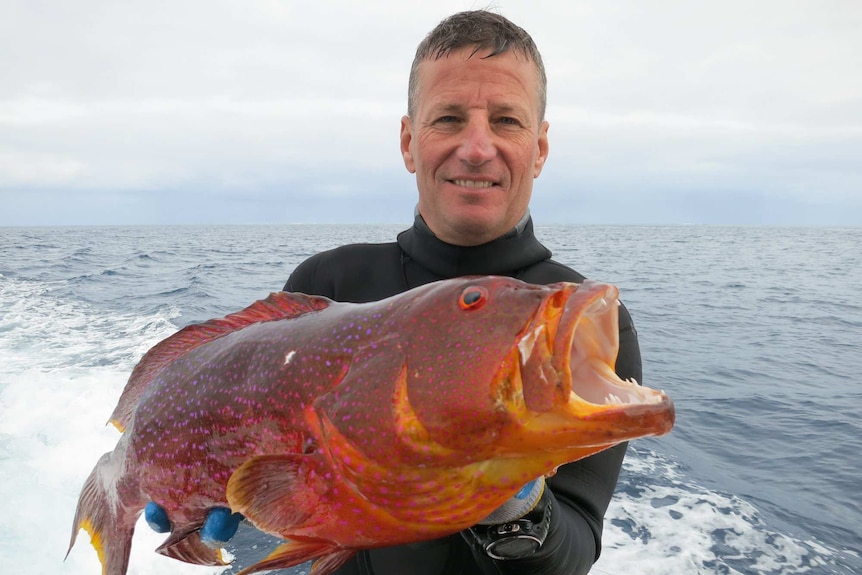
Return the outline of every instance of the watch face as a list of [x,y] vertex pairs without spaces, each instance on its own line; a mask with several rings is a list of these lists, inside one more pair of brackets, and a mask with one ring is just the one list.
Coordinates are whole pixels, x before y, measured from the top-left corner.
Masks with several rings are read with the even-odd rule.
[[511,559],[525,557],[530,555],[536,551],[541,546],[541,542],[535,537],[530,535],[518,534],[513,533],[490,543],[486,546],[486,552],[491,558],[498,559]]
[[463,532],[473,544],[484,551],[486,555],[495,560],[504,560],[519,559],[527,557],[539,550],[548,534],[553,504],[551,499],[543,495],[536,507],[524,517],[513,522],[496,525],[477,525]]

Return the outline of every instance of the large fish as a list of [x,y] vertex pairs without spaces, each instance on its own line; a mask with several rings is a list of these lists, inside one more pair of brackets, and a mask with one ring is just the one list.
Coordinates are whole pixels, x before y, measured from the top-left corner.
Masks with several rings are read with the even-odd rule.
[[227,508],[242,515],[259,529],[286,539],[271,555],[242,573],[289,567],[316,558],[314,574],[328,575],[358,550],[442,537],[476,524],[534,478],[552,473],[557,467],[633,438],[666,433],[674,423],[673,402],[662,392],[620,380],[613,371],[618,348],[618,291],[614,286],[591,282],[536,286],[508,278],[489,276],[453,279],[429,284],[378,302],[363,304],[336,303],[322,297],[278,292],[240,312],[182,330],[153,347],[136,366],[110,420],[124,433],[113,451],[102,456],[83,487],[74,521],[71,548],[81,527],[88,531],[107,575],[125,574],[135,524],[145,506],[155,504],[166,516],[172,532],[156,551],[191,563],[224,565],[220,550],[204,543],[199,532],[212,508]]

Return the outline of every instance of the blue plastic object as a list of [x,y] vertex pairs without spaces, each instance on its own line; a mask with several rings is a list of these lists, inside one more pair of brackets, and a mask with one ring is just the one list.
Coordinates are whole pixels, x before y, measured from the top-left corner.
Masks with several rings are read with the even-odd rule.
[[515,494],[514,498],[521,500],[525,499],[529,496],[535,485],[542,478],[538,478],[532,481],[531,481],[526,484]]
[[145,507],[145,518],[149,526],[155,531],[159,533],[166,533],[171,531],[171,524],[166,512],[161,506],[151,500]]
[[231,513],[230,508],[218,507],[210,510],[204,523],[200,531],[200,536],[203,541],[208,544],[213,543],[217,544],[227,542],[237,531],[239,524],[243,517],[240,513]]

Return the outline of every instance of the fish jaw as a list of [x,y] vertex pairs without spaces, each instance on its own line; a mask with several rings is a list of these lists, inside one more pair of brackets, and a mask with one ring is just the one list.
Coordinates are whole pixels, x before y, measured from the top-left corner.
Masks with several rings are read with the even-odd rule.
[[557,465],[578,459],[625,441],[645,436],[666,434],[672,428],[675,416],[673,402],[664,392],[619,379],[614,369],[619,347],[618,310],[619,304],[617,287],[587,280],[582,284],[559,283],[548,286],[558,291],[548,297],[524,331],[496,379],[497,407],[511,414],[510,422],[501,433],[498,444],[498,453],[526,457],[538,453],[556,453]]

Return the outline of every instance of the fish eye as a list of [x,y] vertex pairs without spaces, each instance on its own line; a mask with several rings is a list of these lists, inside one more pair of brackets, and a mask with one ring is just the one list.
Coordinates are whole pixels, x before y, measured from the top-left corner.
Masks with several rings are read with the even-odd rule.
[[486,302],[488,298],[488,292],[486,288],[479,286],[469,286],[462,293],[459,300],[459,305],[463,310],[477,309],[483,306]]

